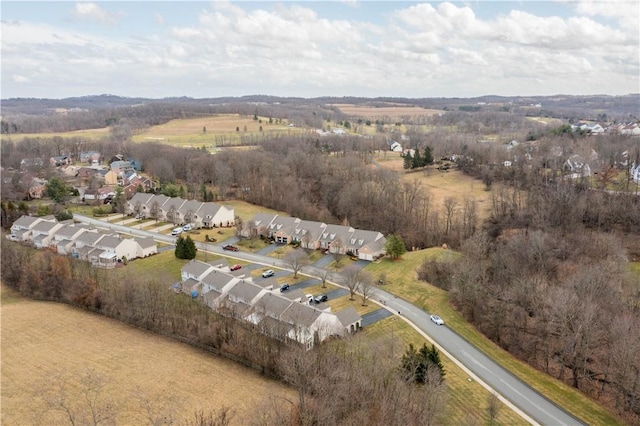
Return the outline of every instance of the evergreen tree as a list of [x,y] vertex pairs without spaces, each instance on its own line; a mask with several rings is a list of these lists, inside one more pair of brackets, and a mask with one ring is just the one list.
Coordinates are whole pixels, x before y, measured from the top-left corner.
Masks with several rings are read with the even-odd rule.
[[433,164],[433,159],[432,150],[430,146],[426,146],[424,151],[424,155],[422,159],[423,165],[424,166],[430,165]]
[[403,161],[404,161],[403,165],[404,169],[411,169],[413,165],[413,159],[409,152],[408,152],[403,155]]
[[175,254],[176,258],[183,259],[185,258],[185,239],[181,236],[179,236],[176,241],[176,243]]
[[429,371],[433,369],[438,369],[440,383],[446,374],[440,359],[439,352],[434,345],[427,347],[425,343],[418,352],[411,343],[401,360],[401,367],[407,374],[407,380],[420,384],[425,384],[430,379]]
[[422,161],[422,157],[421,157],[419,149],[416,149],[413,156],[412,161],[412,169],[415,168],[421,167],[423,166]]
[[184,250],[184,259],[193,259],[196,257],[197,249],[195,245],[195,242],[190,238],[192,237],[188,236],[184,240],[184,246],[183,244]]
[[393,234],[387,235],[387,240],[385,246],[386,254],[393,259],[398,259],[406,252],[406,248],[404,243],[401,237]]

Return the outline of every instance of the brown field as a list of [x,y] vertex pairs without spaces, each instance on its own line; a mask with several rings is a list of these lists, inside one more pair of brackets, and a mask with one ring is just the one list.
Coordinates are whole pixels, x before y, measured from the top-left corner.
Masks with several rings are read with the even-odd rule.
[[431,116],[442,112],[441,110],[429,109],[416,106],[397,105],[391,104],[385,107],[378,107],[348,104],[333,104],[333,106],[337,107],[345,114],[352,116],[356,116],[368,118],[375,117],[392,117],[399,118],[405,116],[415,117],[422,116]]
[[[427,188],[434,201],[436,206],[441,206],[446,198],[453,197],[458,198],[458,205],[461,206],[465,197],[475,199],[478,205],[478,213],[479,219],[484,220],[489,216],[491,208],[491,201],[492,191],[485,191],[485,185],[479,180],[465,174],[458,170],[450,170],[443,172],[433,168],[427,168],[426,170],[412,171],[404,171],[403,180],[409,182],[417,181],[422,185]],[[398,153],[389,153],[385,154],[384,159],[380,160],[376,159],[377,163],[382,167],[398,171],[403,171],[403,160]],[[492,187],[494,191],[498,186],[495,184]]]
[[195,410],[216,410],[224,406],[231,407],[237,412],[232,424],[245,424],[254,407],[267,400],[268,396],[295,398],[294,390],[230,361],[154,334],[136,329],[111,319],[78,310],[62,304],[34,301],[14,296],[10,290],[3,288],[1,312],[2,318],[2,338],[1,403],[2,425],[49,424],[60,424],[68,422],[59,412],[43,412],[45,405],[40,393],[45,387],[45,383],[61,372],[68,386],[68,399],[80,404],[80,378],[89,371],[97,373],[107,381],[100,398],[115,404],[118,424],[148,424],[136,393],[151,401],[157,414],[165,412],[170,406],[175,410],[174,417],[180,424],[193,423]]

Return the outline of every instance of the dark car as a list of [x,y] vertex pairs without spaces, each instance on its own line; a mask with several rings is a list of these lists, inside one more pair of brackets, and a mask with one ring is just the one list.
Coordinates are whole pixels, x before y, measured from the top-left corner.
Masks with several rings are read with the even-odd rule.
[[289,290],[290,287],[289,284],[282,284],[280,288],[280,292],[284,292],[288,290]]
[[232,245],[225,245],[224,247],[223,245],[223,250],[232,251],[237,252],[235,251],[239,251],[240,250],[236,247]]
[[317,296],[313,299],[315,303],[319,304],[320,303],[325,302],[329,299],[328,298],[326,294],[322,294]]

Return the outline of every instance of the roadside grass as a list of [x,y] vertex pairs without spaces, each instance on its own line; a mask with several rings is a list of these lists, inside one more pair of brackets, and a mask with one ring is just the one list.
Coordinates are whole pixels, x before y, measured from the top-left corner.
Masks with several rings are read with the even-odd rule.
[[485,337],[463,318],[450,304],[447,292],[429,284],[417,280],[415,269],[428,257],[457,256],[455,252],[438,248],[434,248],[418,251],[405,253],[401,259],[396,261],[385,259],[377,263],[372,263],[364,269],[376,276],[383,271],[386,276],[386,283],[381,288],[410,302],[430,313],[436,313],[443,317],[448,326],[516,376],[545,396],[588,424],[622,424],[620,420],[611,413],[578,391],[548,375],[537,370],[512,356]]
[[[441,359],[446,372],[445,383],[448,388],[448,398],[446,410],[439,421],[443,424],[457,425],[484,424],[490,424],[487,408],[490,393],[477,382],[473,380],[461,369],[446,357],[442,355]],[[393,345],[392,351],[399,363],[409,344],[413,344],[415,348],[420,348],[425,343],[430,346],[429,342],[407,323],[396,316],[392,316],[384,319],[364,329],[364,333],[372,340],[378,340]],[[493,425],[524,425],[529,424],[515,412],[500,402],[498,414]]]
[[[124,267],[106,271],[110,274],[116,274],[120,279],[125,279],[129,276],[143,276],[155,279],[162,283],[170,285],[181,279],[181,268],[190,261],[176,258],[173,250],[168,250],[143,259],[137,259],[130,262]],[[210,255],[210,261],[214,257]]]
[[242,200],[229,200],[227,201],[218,201],[215,203],[220,204],[227,205],[234,208],[234,212],[236,216],[238,216],[245,222],[249,221],[252,218],[258,213],[269,213],[276,214],[282,216],[289,216],[287,213],[275,210],[262,207],[261,206],[252,204]]
[[[336,299],[330,300],[326,303],[331,307],[331,311],[335,313],[339,312],[345,309],[350,306],[356,309],[359,315],[364,315],[377,310],[381,307],[369,299],[364,307],[362,304],[362,297],[358,295],[354,296],[354,300],[349,300],[349,295],[345,295]],[[329,289],[325,289],[326,292]]]
[[263,240],[258,237],[254,237],[249,239],[240,239],[236,244],[239,248],[245,249],[242,251],[254,252],[258,251],[270,245],[269,243]]

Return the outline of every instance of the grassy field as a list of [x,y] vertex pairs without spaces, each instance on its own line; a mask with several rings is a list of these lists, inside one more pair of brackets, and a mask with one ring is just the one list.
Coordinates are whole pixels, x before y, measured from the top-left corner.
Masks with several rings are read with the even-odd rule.
[[438,258],[458,255],[454,252],[438,248],[424,250],[406,253],[399,261],[384,260],[367,266],[365,269],[377,277],[383,271],[386,275],[386,283],[382,288],[405,299],[431,313],[437,313],[445,319],[447,325],[514,374],[544,395],[588,424],[621,424],[620,420],[611,413],[578,391],[516,359],[480,334],[450,306],[447,292],[423,282],[417,281],[415,269],[427,258],[434,256]]
[[[424,170],[414,171],[406,171],[401,179],[407,182],[419,182],[423,187],[427,188],[434,202],[434,206],[442,206],[445,199],[451,197],[455,197],[458,201],[458,205],[461,206],[465,198],[473,199],[477,202],[478,214],[480,220],[487,218],[491,210],[491,201],[492,193],[498,186],[494,184],[491,191],[486,191],[485,186],[481,181],[465,174],[461,171],[457,170],[440,171],[434,168],[428,168]],[[398,153],[390,153],[385,154],[384,158],[380,160],[376,159],[380,166],[398,171],[404,170],[403,165],[403,160]]]
[[30,133],[6,135],[6,137],[18,142],[28,138],[52,138],[57,136],[64,138],[77,138],[93,140],[98,140],[109,136],[109,128],[105,127],[106,128],[90,129],[67,132],[36,133]]
[[259,117],[255,121],[252,116],[243,116],[236,114],[222,114],[193,119],[180,119],[172,120],[164,124],[153,126],[138,134],[134,135],[132,139],[136,142],[146,142],[150,141],[185,147],[215,147],[237,145],[240,141],[242,136],[266,134],[299,134],[303,129],[288,126],[284,123],[278,124],[269,124],[269,117]]
[[295,397],[295,391],[232,362],[168,339],[130,327],[117,321],[78,310],[61,304],[33,301],[16,296],[11,290],[3,288],[0,311],[2,315],[2,360],[1,381],[2,425],[48,424],[62,424],[67,422],[61,413],[51,412],[42,414],[46,406],[39,393],[46,388],[47,380],[62,372],[68,387],[68,399],[80,403],[80,393],[83,388],[79,379],[90,370],[105,378],[106,384],[99,397],[114,404],[117,412],[117,424],[148,424],[138,396],[151,400],[157,415],[173,408],[175,417],[181,425],[194,421],[196,409],[206,411],[227,406],[233,407],[237,414],[232,424],[245,424],[257,404],[269,396]]
[[386,117],[395,118],[401,118],[406,116],[414,118],[417,117],[427,117],[444,112],[440,110],[427,109],[417,106],[408,106],[404,104],[391,104],[381,107],[368,106],[364,105],[346,104],[333,104],[333,106],[338,107],[342,113],[352,116],[373,119]]

